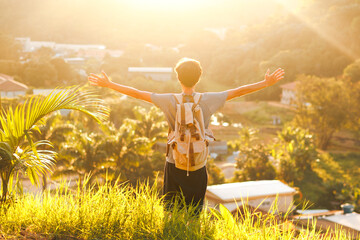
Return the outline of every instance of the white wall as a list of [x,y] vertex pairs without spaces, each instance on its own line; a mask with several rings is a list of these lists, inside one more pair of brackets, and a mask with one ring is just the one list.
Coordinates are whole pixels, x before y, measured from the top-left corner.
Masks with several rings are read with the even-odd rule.
[[12,91],[4,92],[6,91],[1,91],[1,97],[10,98],[16,98],[18,96],[22,96],[26,94],[26,92],[24,91]]
[[286,89],[283,89],[282,92],[281,103],[288,105],[293,105],[295,100],[296,100],[296,96],[295,91]]

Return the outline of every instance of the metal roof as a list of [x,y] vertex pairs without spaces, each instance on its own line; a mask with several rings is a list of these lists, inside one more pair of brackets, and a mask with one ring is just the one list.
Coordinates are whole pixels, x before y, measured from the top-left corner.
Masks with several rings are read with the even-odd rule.
[[297,82],[292,82],[288,83],[280,85],[280,88],[291,90],[295,90],[296,88]]
[[129,67],[128,70],[128,72],[137,72],[160,73],[172,73],[173,71],[174,70],[170,67]]
[[207,190],[207,194],[209,197],[216,198],[223,201],[233,201],[234,199],[238,201],[244,200],[252,198],[252,199],[270,196],[273,196],[287,194],[296,194],[296,189],[292,188],[278,180],[262,180],[258,181],[253,181],[233,183],[224,184],[218,185],[208,186]]
[[353,213],[337,215],[328,216],[324,217],[325,220],[333,222],[337,224],[345,226],[355,230],[360,231],[360,214],[353,212]]
[[0,91],[6,92],[17,91],[24,91],[28,89],[28,88],[26,85],[21,83],[14,80],[13,81],[13,77],[4,74],[0,74]]

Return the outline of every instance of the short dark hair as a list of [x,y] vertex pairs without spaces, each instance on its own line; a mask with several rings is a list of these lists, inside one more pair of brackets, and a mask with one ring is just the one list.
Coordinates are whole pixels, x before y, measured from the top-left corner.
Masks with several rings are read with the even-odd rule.
[[187,87],[191,87],[195,86],[198,82],[202,73],[202,69],[199,61],[193,59],[187,58],[181,58],[176,65],[175,70],[177,74],[177,76],[179,80],[183,85]]

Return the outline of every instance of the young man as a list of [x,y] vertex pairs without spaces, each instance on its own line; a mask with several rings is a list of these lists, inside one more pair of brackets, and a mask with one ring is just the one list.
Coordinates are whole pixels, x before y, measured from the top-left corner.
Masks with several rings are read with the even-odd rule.
[[[171,203],[180,192],[184,195],[185,201],[188,206],[192,204],[196,206],[195,214],[198,215],[201,211],[205,195],[207,184],[207,177],[206,166],[192,172],[188,175],[186,170],[176,168],[171,147],[166,160],[164,176],[164,185],[163,192],[165,195],[165,202],[170,203],[165,206],[171,209]],[[161,109],[164,113],[170,128],[174,130],[175,126],[176,106],[176,100],[173,94],[158,94],[140,90],[127,86],[115,83],[110,80],[104,71],[101,75],[92,74],[88,77],[90,84],[97,86],[110,88],[126,95],[152,103]],[[205,127],[206,129],[210,122],[211,115],[224,105],[226,101],[246,94],[254,92],[274,84],[284,77],[284,70],[279,68],[269,76],[269,70],[266,72],[264,80],[253,84],[246,85],[233,89],[221,92],[203,93],[199,103],[202,110]],[[200,63],[193,59],[183,58],[176,65],[175,70],[184,96],[194,95],[195,91],[195,87],[199,80],[202,73],[202,69]]]

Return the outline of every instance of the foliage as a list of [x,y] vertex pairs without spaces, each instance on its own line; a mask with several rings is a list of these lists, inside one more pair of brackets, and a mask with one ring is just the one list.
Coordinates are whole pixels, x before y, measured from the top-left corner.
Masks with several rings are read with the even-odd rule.
[[[38,195],[25,195],[6,208],[0,208],[0,234],[6,238],[16,238],[20,237],[27,238],[68,239],[72,238],[83,239],[317,239],[330,237],[329,233],[322,233],[309,226],[296,231],[289,222],[279,220],[278,216],[271,214],[252,213],[249,209],[245,208],[244,212],[239,216],[234,217],[224,206],[220,205],[219,210],[211,209],[202,212],[199,218],[192,217],[192,208],[187,210],[175,208],[171,213],[164,211],[162,199],[158,197],[157,185],[150,186],[145,183],[139,184],[135,189],[125,185],[111,185],[108,181],[105,185],[99,186],[84,185],[75,191],[70,190],[67,183],[63,183],[61,188],[52,194],[48,191]],[[348,239],[347,233],[337,230],[334,239]]]
[[56,82],[57,80],[57,74],[56,70],[53,65],[52,66],[49,62],[41,60],[43,61],[31,61],[25,64],[24,63],[22,77],[24,81],[24,83],[37,88],[42,87],[49,88],[52,84],[52,82]]
[[239,133],[240,135],[239,140],[235,144],[234,148],[239,151],[239,155],[236,161],[236,168],[240,169],[235,172],[234,180],[240,181],[261,180],[268,180],[275,179],[276,175],[275,169],[271,162],[271,158],[270,149],[263,144],[255,142],[256,138],[257,131],[253,129],[244,127]]
[[[360,50],[359,23],[360,3],[354,0],[324,1],[305,1],[295,15],[285,7],[278,11],[280,5],[265,1],[261,6],[254,2],[245,3],[234,1],[214,4],[212,11],[203,11],[203,20],[194,24],[189,20],[178,22],[181,16],[187,15],[189,19],[195,19],[199,12],[186,9],[162,9],[130,8],[124,3],[109,1],[104,4],[96,2],[90,4],[84,0],[80,0],[75,4],[70,0],[58,2],[35,0],[26,4],[19,0],[15,0],[11,3],[0,1],[1,19],[4,31],[15,36],[24,36],[24,28],[27,31],[25,35],[35,39],[60,43],[85,43],[104,44],[109,49],[119,49],[125,53],[119,58],[107,56],[102,66],[116,81],[126,84],[131,82],[127,77],[127,68],[133,66],[174,66],[179,57],[186,56],[198,59],[203,63],[206,91],[219,90],[217,83],[224,88],[235,87],[262,79],[267,68],[273,69],[280,66],[286,70],[286,77],[284,83],[294,80],[298,74],[314,75],[327,78],[341,75],[345,68],[358,58]],[[252,99],[278,99],[280,95],[280,84],[248,96]],[[160,84],[150,81],[144,83],[144,79],[130,83],[145,90],[163,91],[165,84],[168,89],[174,89],[170,83]],[[100,71],[98,64],[91,70],[94,59],[88,62],[86,68],[90,71]],[[86,5],[87,13],[97,18],[90,19],[81,12]],[[91,37],[87,34],[90,25],[91,31],[100,33]],[[76,22],[67,16],[77,16]],[[31,10],[31,16],[22,13]],[[209,28],[209,26],[218,26],[217,30]],[[219,17],[214,19],[214,10]],[[97,12],[99,8],[104,9],[102,13]],[[246,27],[239,27],[239,21]],[[58,11],[66,6],[66,11]],[[252,10],[255,5],[256,15]],[[218,31],[225,31],[221,35]],[[160,16],[154,19],[153,15]]]
[[301,76],[298,80],[300,81],[297,87],[297,97],[296,110],[297,108],[296,121],[302,128],[308,128],[316,134],[318,147],[324,150],[329,146],[333,134],[343,128],[349,120],[349,111],[351,107],[350,100],[349,90],[346,85],[345,82],[340,79],[330,78],[322,78],[311,76]]
[[[344,77],[349,78],[350,81],[354,83],[359,82],[360,82],[360,60],[357,60],[357,61],[349,65],[344,69],[344,74],[343,72]],[[360,21],[360,18],[358,18],[359,19]]]
[[134,120],[127,119],[124,123],[130,124],[134,130],[136,135],[145,137],[150,140],[152,144],[160,140],[165,140],[167,136],[167,127],[166,129],[167,124],[162,113],[159,109],[154,106],[152,106],[148,112],[146,109],[138,106],[134,106],[133,111],[135,116]]
[[237,160],[236,168],[240,169],[240,171],[236,171],[235,174],[234,179],[241,181],[266,180],[270,180],[275,179],[276,175],[275,169],[271,162],[270,154],[270,150],[263,145],[259,144],[250,147],[242,148],[241,147],[239,157]]
[[[289,125],[284,127],[281,132],[278,133],[278,137],[276,138],[272,147],[272,154],[275,160],[275,166],[277,170],[277,179],[284,181],[291,185],[299,188],[303,196],[303,201],[309,201],[316,206],[332,208],[338,208],[340,204],[336,205],[330,205],[330,199],[334,199],[334,196],[328,198],[324,198],[325,195],[330,196],[332,191],[324,186],[324,175],[319,174],[319,172],[327,173],[327,169],[322,168],[326,165],[319,166],[315,164],[321,161],[322,157],[319,154],[315,146],[315,137],[307,130]],[[318,171],[313,170],[316,166]]]
[[81,184],[86,175],[90,174],[89,178],[89,182],[92,182],[97,176],[106,174],[106,168],[109,164],[106,160],[106,154],[105,150],[102,146],[104,139],[101,134],[91,133],[86,133],[76,130],[74,126],[72,131],[66,142],[61,143],[61,148],[59,152],[58,162],[57,162],[53,177],[66,176],[70,176],[77,175],[80,183]]
[[349,115],[349,124],[347,127],[352,130],[353,130],[355,134],[354,134],[358,141],[360,138],[360,108],[356,107],[359,105],[360,101],[360,81],[359,81],[355,83],[348,82],[348,86],[350,90],[349,96],[350,95],[351,96],[350,100]]
[[12,76],[14,75],[18,75],[20,71],[19,69],[21,69],[21,64],[18,62],[14,60],[6,60],[0,59],[0,73]]
[[50,60],[50,62],[54,67],[56,69],[58,82],[62,82],[66,85],[71,84],[75,84],[72,79],[76,77],[76,73],[74,71],[73,67],[69,64],[62,58],[57,57]]
[[278,137],[275,145],[273,149],[273,154],[275,158],[278,162],[278,178],[290,183],[293,183],[297,186],[303,181],[308,170],[311,170],[312,163],[318,160],[318,153],[315,146],[314,140],[314,136],[310,134],[308,130],[293,127],[289,126],[285,126],[282,131],[278,133]]
[[[337,183],[334,188],[333,194],[339,195],[336,197],[338,201],[351,203],[355,206],[355,210],[358,211],[360,210],[360,184],[359,186],[360,178],[360,169],[353,166],[358,166],[360,161],[360,153],[332,153],[328,158],[333,159],[334,163],[329,164],[330,169],[329,170],[333,177],[330,181]],[[334,168],[339,172],[343,172],[343,175],[337,174],[333,174]]]
[[[65,141],[66,135],[74,131],[74,126],[71,124],[67,124],[62,121],[62,117],[60,111],[57,111],[44,117],[44,124],[39,126],[39,131],[33,132],[33,141],[47,140],[53,144],[52,146],[43,147],[42,150],[51,150],[53,147],[55,151],[59,151],[61,143]],[[47,175],[43,172],[42,186],[44,191],[47,187]]]
[[225,183],[225,178],[224,174],[220,168],[214,163],[214,159],[210,158],[208,158],[206,166],[207,171],[208,175],[208,185],[212,185]]
[[[353,169],[344,171],[345,167],[343,167],[328,154],[322,153],[317,150],[315,146],[315,137],[307,130],[296,127],[290,125],[286,125],[274,140],[269,144],[257,143],[257,130],[244,127],[239,134],[239,139],[229,144],[231,151],[239,151],[239,155],[237,162],[235,176],[233,181],[241,181],[265,179],[278,179],[298,188],[302,194],[303,199],[296,199],[297,203],[309,201],[313,204],[312,207],[321,207],[331,209],[338,209],[341,203],[350,202],[357,206],[359,203],[359,189],[357,178],[353,179],[357,174]],[[352,166],[357,164],[353,162]]]
[[[79,84],[82,80],[78,73],[75,71],[71,65],[65,62],[63,58],[53,58],[52,59],[53,55],[47,56],[49,55],[42,56],[42,54],[51,54],[47,52],[43,53],[39,53],[31,58],[21,66],[20,70],[16,73],[20,76],[23,82],[28,85],[37,88],[48,88],[53,87],[60,84],[66,85],[73,84]],[[41,47],[38,51],[42,49]]]
[[46,97],[42,96],[34,96],[27,100],[24,104],[19,104],[14,110],[11,106],[8,110],[1,113],[0,120],[1,125],[0,132],[1,163],[2,167],[0,171],[2,183],[1,200],[5,202],[8,192],[12,185],[12,179],[20,173],[18,172],[24,172],[29,178],[33,184],[37,184],[39,175],[51,170],[54,163],[56,153],[51,150],[42,150],[41,147],[52,146],[51,142],[45,140],[41,140],[34,142],[32,135],[34,131],[39,131],[39,125],[43,125],[45,116],[55,111],[62,109],[68,109],[77,110],[87,114],[100,123],[106,119],[108,115],[108,110],[96,96],[91,91],[82,89],[79,87],[71,87],[73,88],[56,89]]

